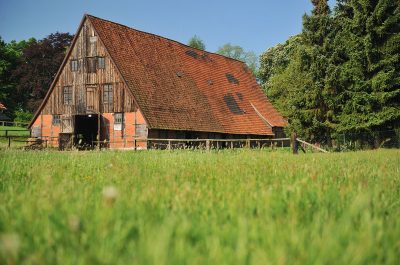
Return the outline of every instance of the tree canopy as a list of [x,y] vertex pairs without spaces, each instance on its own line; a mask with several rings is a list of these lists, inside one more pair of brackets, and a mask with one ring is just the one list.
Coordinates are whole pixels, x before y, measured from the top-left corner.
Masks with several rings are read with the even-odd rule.
[[256,74],[258,65],[258,58],[254,52],[250,51],[245,51],[241,46],[237,45],[233,45],[229,43],[226,43],[217,50],[217,53],[246,63],[249,68]]
[[25,111],[34,112],[43,99],[64,57],[68,47],[70,46],[73,36],[68,33],[59,33],[57,32],[46,37],[46,38],[39,40],[32,38],[27,41],[5,43],[0,37],[0,101],[5,104],[10,112],[11,116],[16,116],[17,112]]
[[383,0],[338,0],[332,13],[326,0],[312,0],[314,7],[310,15],[304,15],[302,33],[291,38],[283,44],[279,44],[263,53],[260,60],[261,65],[259,75],[266,93],[279,109],[290,121],[290,129],[308,139],[328,144],[335,135],[342,133],[355,133],[364,132],[373,135],[381,131],[398,129],[400,125],[400,7],[399,1]]
[[205,50],[206,48],[205,44],[204,43],[201,38],[196,35],[195,35],[189,40],[188,45],[188,46],[201,50]]

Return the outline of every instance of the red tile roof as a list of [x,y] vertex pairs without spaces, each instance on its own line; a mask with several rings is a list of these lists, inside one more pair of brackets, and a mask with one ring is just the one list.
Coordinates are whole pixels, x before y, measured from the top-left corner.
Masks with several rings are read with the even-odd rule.
[[253,75],[243,62],[228,58],[220,55],[194,49],[178,42],[155,35],[136,30],[125,26],[88,15],[87,17],[94,27],[96,31],[133,94],[148,123],[149,128],[217,132],[236,134],[244,134],[267,135],[272,134],[271,126],[285,126],[286,122],[272,105],[264,94]]

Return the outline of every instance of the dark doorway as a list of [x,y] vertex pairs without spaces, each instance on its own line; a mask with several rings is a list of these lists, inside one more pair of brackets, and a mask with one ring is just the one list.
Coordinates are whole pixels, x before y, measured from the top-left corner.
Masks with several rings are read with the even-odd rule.
[[87,115],[75,115],[75,138],[74,143],[77,148],[82,149],[91,149],[96,145],[95,141],[97,141],[98,125],[98,114],[89,114]]

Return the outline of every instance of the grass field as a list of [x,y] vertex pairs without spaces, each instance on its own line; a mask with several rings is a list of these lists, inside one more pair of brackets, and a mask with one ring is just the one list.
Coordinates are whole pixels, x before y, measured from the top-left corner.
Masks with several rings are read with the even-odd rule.
[[29,131],[25,128],[13,126],[0,126],[0,136],[5,136],[5,132],[6,130],[10,130],[8,133],[9,136],[24,136],[29,137]]
[[7,136],[11,136],[14,138],[11,138],[11,143],[10,143],[12,148],[18,148],[22,147],[27,144],[22,141],[26,140],[29,136],[29,131],[25,128],[13,126],[0,126],[0,150],[8,147],[8,138],[4,137],[5,135],[6,137],[6,130],[10,130],[7,132]]
[[385,264],[398,264],[400,255],[400,150],[384,150],[346,153],[293,155],[289,153],[254,150],[221,151],[208,153],[199,151],[87,152],[27,152],[15,151],[0,151],[0,264]]

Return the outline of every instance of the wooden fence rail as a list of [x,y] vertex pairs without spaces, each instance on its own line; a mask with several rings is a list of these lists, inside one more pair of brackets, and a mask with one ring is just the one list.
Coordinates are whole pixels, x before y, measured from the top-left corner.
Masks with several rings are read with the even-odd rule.
[[[298,154],[298,148],[301,148],[305,152],[304,148],[299,143],[309,147],[320,152],[327,153],[329,152],[317,146],[295,137],[290,138],[252,139],[248,138],[236,139],[170,139],[148,138],[140,138],[133,136],[131,140],[111,141],[107,140],[99,141],[92,141],[92,145],[93,149],[97,144],[97,148],[108,147],[113,144],[133,144],[133,148],[136,150],[138,148],[137,144],[144,142],[151,148],[155,148],[168,149],[194,147],[208,150],[212,149],[229,148],[262,148],[269,147],[274,148],[291,146],[294,154]],[[29,136],[14,135],[12,136],[7,133],[16,131],[20,132],[25,130],[0,130],[0,131],[5,131],[5,135],[0,135],[0,137],[8,138],[8,146],[10,149],[12,139],[16,138],[15,142],[26,142],[29,146],[29,141],[33,141]],[[43,136],[38,139],[44,143],[46,147],[50,146],[47,144],[58,140],[59,136]],[[26,138],[23,140],[17,140],[22,138]]]
[[20,122],[4,121],[0,121],[0,126],[13,126],[18,127],[25,128],[30,124],[28,123]]
[[317,146],[307,142],[298,138],[296,140],[301,143],[312,148],[324,153],[328,153],[328,151],[321,148]]

